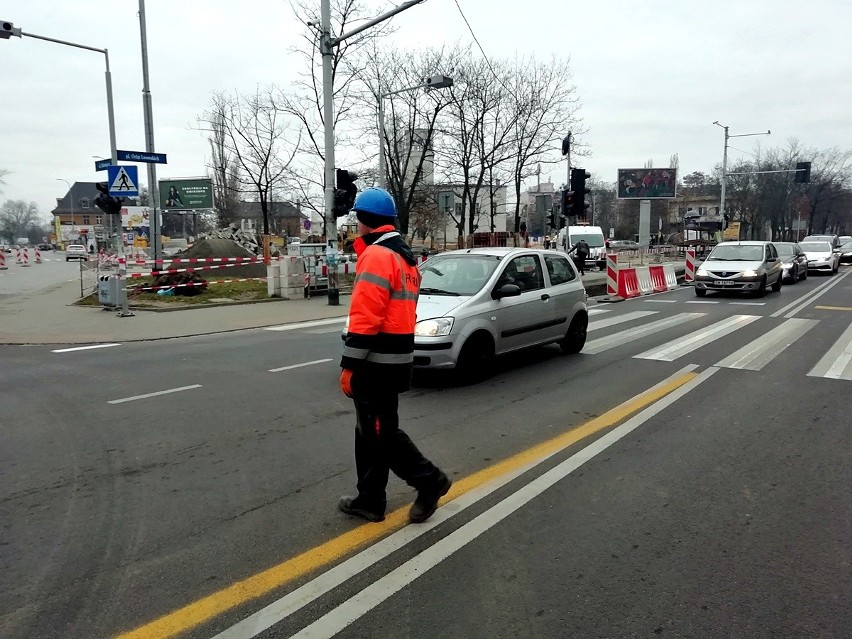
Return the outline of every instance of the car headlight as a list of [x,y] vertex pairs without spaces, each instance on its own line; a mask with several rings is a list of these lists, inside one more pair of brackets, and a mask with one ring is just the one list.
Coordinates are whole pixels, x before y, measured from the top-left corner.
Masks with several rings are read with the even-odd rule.
[[745,277],[757,277],[758,273],[754,270],[750,269],[743,271],[742,276]]
[[453,318],[439,318],[426,320],[416,323],[414,332],[415,336],[428,337],[445,336],[449,334],[453,325]]
[[706,269],[702,268],[698,268],[696,271],[696,275],[704,277],[708,276],[708,272]]

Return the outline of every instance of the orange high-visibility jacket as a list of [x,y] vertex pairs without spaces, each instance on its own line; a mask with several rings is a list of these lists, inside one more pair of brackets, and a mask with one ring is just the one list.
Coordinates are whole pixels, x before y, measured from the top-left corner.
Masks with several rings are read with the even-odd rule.
[[419,294],[420,276],[413,253],[393,226],[383,226],[355,241],[355,249],[358,254],[355,283],[349,310],[348,326],[341,366],[353,371],[353,389],[356,395],[386,392],[401,392],[409,388],[413,359],[417,299]]

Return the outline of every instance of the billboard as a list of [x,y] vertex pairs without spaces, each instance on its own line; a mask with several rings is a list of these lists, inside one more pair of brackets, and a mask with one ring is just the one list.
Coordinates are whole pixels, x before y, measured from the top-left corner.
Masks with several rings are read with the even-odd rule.
[[674,198],[676,194],[676,168],[642,168],[640,169],[618,169],[617,188],[617,198],[622,199],[651,199]]
[[162,210],[180,210],[213,209],[213,192],[211,178],[192,178],[190,179],[159,180],[160,206]]

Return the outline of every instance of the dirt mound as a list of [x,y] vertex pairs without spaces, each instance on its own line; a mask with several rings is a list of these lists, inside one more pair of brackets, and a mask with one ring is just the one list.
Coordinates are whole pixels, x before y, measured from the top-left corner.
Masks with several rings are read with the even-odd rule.
[[[186,250],[172,256],[172,259],[190,259],[248,257],[257,257],[250,251],[233,240],[214,238],[205,238],[196,242]],[[238,279],[256,277],[266,277],[268,271],[262,261],[244,266],[229,266],[225,268],[209,269],[196,272],[208,280]],[[194,268],[205,266],[204,264],[190,264],[174,262],[166,262],[165,268]],[[212,263],[208,266],[220,265],[217,263]]]

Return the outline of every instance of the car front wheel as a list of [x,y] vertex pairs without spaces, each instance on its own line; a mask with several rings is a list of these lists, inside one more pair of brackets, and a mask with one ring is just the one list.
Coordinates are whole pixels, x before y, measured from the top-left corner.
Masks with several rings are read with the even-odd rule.
[[455,369],[456,381],[462,383],[475,383],[486,379],[491,371],[494,358],[495,348],[491,336],[483,333],[475,333],[463,344]]
[[782,285],[782,276],[779,275],[779,276],[775,282],[773,283],[771,287],[773,292],[780,292]]

